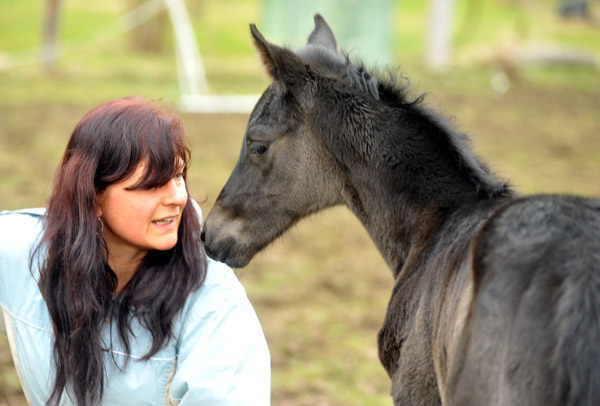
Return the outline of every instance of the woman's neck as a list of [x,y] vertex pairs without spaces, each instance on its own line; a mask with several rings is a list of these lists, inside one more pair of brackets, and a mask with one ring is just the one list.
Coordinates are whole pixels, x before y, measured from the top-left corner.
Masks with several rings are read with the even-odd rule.
[[109,254],[107,260],[110,267],[115,273],[117,277],[117,286],[114,293],[115,295],[119,294],[134,276],[141,262],[147,253],[147,251],[138,250],[132,251],[120,249],[116,251],[109,248]]

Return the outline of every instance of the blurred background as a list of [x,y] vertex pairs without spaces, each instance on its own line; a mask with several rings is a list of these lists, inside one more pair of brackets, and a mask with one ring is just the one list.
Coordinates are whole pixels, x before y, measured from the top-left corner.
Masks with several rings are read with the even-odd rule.
[[[247,24],[254,22],[269,41],[293,47],[302,47],[313,26],[312,15],[319,10],[338,35],[338,45],[373,68],[388,66],[410,79],[415,94],[426,93],[427,104],[452,118],[455,125],[471,136],[475,151],[502,177],[524,193],[572,193],[600,196],[600,1],[566,0],[328,0],[185,0],[102,0],[0,0],[0,210],[43,206],[49,193],[53,173],[74,125],[88,110],[105,101],[131,94],[165,100],[182,113],[194,154],[187,183],[206,214],[235,164],[251,106],[269,82],[252,45]],[[271,349],[273,370],[272,405],[362,406],[391,405],[389,379],[378,361],[376,339],[393,283],[391,275],[366,233],[346,208],[335,208],[305,221],[257,257],[247,268],[236,270],[260,318]],[[4,335],[0,337],[0,406],[25,405]]]

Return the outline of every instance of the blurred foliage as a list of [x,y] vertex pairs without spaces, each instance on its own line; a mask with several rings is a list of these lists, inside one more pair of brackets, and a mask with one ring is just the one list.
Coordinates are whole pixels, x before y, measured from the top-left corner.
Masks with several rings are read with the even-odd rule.
[[[409,76],[415,93],[427,92],[426,103],[452,117],[457,127],[473,136],[474,148],[495,171],[525,193],[549,192],[600,195],[600,113],[600,73],[590,66],[519,65],[514,58],[533,46],[550,45],[576,49],[600,57],[600,31],[594,16],[590,21],[560,19],[556,11],[558,3],[552,0],[456,0],[453,66],[445,72],[430,73],[423,64],[428,3],[418,0],[394,0],[394,56],[399,72]],[[237,272],[260,317],[271,348],[273,364],[273,405],[363,406],[390,405],[389,379],[377,359],[376,338],[393,282],[389,271],[356,219],[344,208],[335,208],[304,222],[258,256],[248,267]],[[146,53],[131,48],[128,35],[114,21],[136,2],[117,0],[64,0],[60,24],[60,57],[55,75],[45,75],[38,63],[43,0],[0,0],[0,210],[43,205],[49,193],[53,173],[73,126],[90,108],[105,100],[133,94],[164,99],[178,105],[177,68],[169,29],[162,52]],[[212,93],[260,93],[269,83],[249,38],[248,24],[263,19],[259,0],[187,0]],[[248,115],[206,115],[183,113],[194,155],[189,174],[190,188],[207,213],[236,161]],[[23,405],[5,341],[0,342],[0,405]],[[594,3],[593,15],[598,15],[598,2]]]

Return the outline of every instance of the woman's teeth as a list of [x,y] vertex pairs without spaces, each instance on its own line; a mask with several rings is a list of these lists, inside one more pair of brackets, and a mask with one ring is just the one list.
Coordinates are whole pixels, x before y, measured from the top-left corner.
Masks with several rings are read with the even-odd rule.
[[172,217],[168,217],[170,218],[167,218],[160,220],[153,221],[154,224],[159,225],[165,225],[171,223],[176,218]]

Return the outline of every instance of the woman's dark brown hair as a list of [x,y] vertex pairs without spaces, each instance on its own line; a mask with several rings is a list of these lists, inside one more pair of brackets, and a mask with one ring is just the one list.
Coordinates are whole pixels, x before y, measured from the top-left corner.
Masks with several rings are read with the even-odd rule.
[[126,179],[142,161],[146,164],[144,176],[132,189],[148,189],[164,185],[180,171],[181,159],[187,168],[191,150],[186,146],[184,129],[179,118],[140,98],[125,98],[103,104],[91,111],[76,125],[56,174],[44,224],[42,239],[36,252],[44,258],[40,268],[39,286],[48,308],[55,335],[54,346],[55,380],[48,404],[58,404],[65,390],[77,405],[97,404],[101,401],[104,387],[104,361],[111,359],[107,345],[101,338],[101,329],[116,326],[123,347],[130,353],[131,323],[135,317],[152,335],[152,345],[145,358],[151,357],[173,337],[172,330],[174,318],[183,307],[188,295],[203,283],[206,272],[206,257],[200,237],[200,220],[190,199],[183,210],[176,247],[166,251],[149,251],[129,284],[114,298],[118,278],[106,263],[107,251],[97,218],[97,196],[110,184]]

